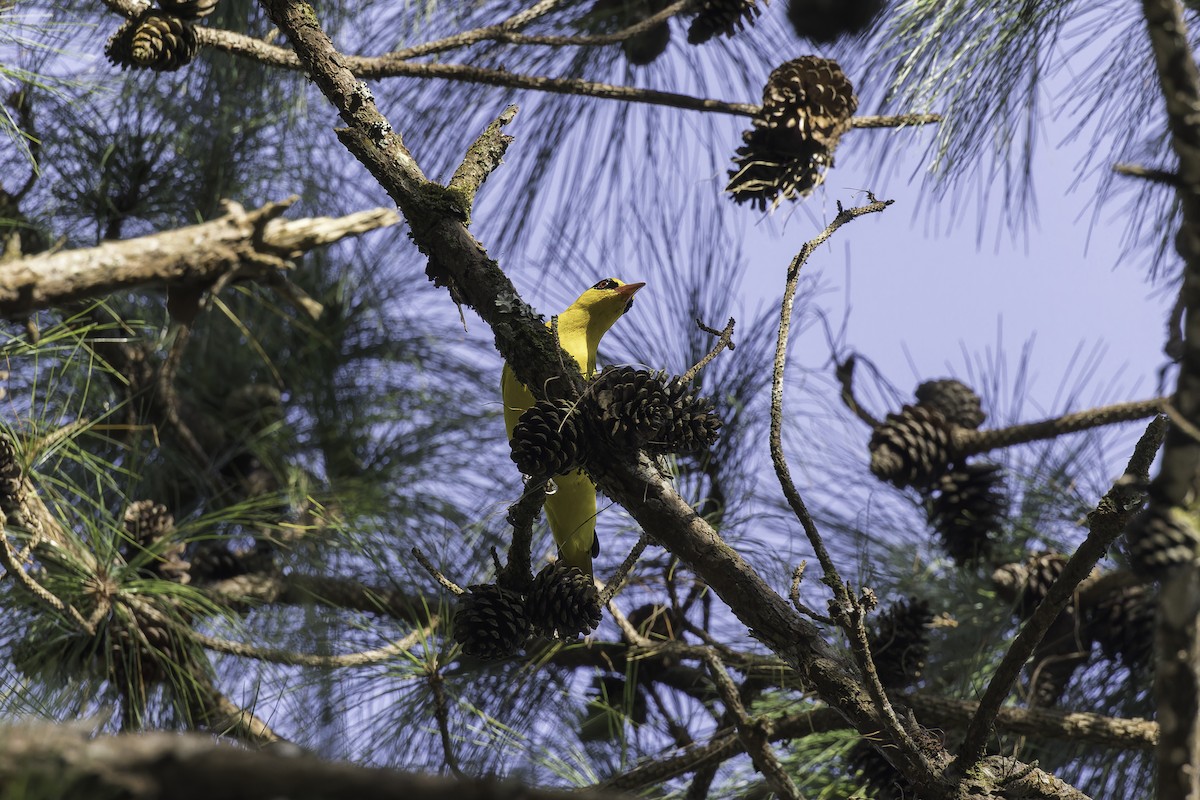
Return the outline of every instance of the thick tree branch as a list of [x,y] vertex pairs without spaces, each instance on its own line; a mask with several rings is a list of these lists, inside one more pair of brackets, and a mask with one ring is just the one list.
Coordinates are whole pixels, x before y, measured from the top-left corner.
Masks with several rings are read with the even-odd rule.
[[[1185,309],[1183,341],[1180,350],[1178,383],[1172,405],[1185,424],[1172,426],[1167,435],[1159,472],[1150,486],[1150,513],[1165,519],[1172,511],[1195,502],[1200,471],[1200,441],[1188,433],[1200,429],[1200,74],[1192,52],[1180,3],[1175,0],[1143,0],[1142,6],[1166,110],[1172,146],[1178,160],[1176,191],[1183,217],[1174,242],[1184,266],[1179,298]],[[1161,734],[1157,756],[1157,798],[1164,800],[1200,797],[1200,566],[1197,562],[1199,543],[1194,526],[1189,529],[1181,550],[1192,550],[1163,580],[1157,617],[1155,690]]]
[[64,251],[28,257],[6,265],[0,272],[0,317],[20,317],[36,311],[118,291],[174,284],[206,285],[232,273],[250,279],[265,278],[290,265],[286,262],[313,248],[400,222],[393,210],[377,209],[337,218],[311,218],[292,221],[276,219],[297,199],[292,198],[247,212],[235,203],[226,202],[226,215],[213,221],[136,238],[105,243],[97,247]]
[[117,800],[259,800],[268,797],[286,797],[301,800],[340,800],[351,797],[361,800],[502,800],[519,796],[533,800],[599,800],[623,796],[605,792],[542,791],[493,780],[457,780],[320,760],[286,744],[263,752],[252,752],[205,736],[168,733],[91,737],[83,726],[28,724],[6,728],[0,738],[0,783],[9,786],[47,786],[52,796],[69,800],[102,797]]

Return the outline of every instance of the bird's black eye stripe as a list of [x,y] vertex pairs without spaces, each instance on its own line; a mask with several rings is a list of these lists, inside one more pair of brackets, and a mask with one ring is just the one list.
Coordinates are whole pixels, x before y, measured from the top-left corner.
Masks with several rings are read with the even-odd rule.
[[611,278],[607,278],[595,284],[592,288],[598,290],[606,290],[618,288],[617,280]]

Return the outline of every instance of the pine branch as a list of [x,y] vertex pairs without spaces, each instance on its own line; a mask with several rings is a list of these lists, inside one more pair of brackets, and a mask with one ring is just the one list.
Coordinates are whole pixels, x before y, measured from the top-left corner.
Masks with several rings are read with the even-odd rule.
[[[515,29],[507,23],[474,30],[433,42],[373,57],[341,54],[340,62],[360,79],[403,77],[451,80],[478,84],[598,98],[752,117],[760,110],[757,105],[702,98],[665,91],[602,83],[575,78],[560,78],[522,74],[503,70],[448,63],[414,63],[412,58],[441,52],[485,40],[508,41],[527,44],[588,45],[620,41],[656,24],[646,20],[614,35],[575,41],[568,37],[526,37],[510,32]],[[254,60],[266,66],[295,71],[303,70],[302,61],[294,51],[246,35],[205,26],[196,28],[199,44]],[[940,123],[942,117],[936,113],[868,116],[852,119],[851,126],[866,128],[899,127]],[[104,0],[109,7],[127,17],[133,16],[139,6],[132,0]],[[668,18],[674,12],[669,8],[654,17]],[[547,5],[541,2],[535,9]]]
[[[1164,515],[1195,501],[1200,471],[1200,441],[1187,432],[1200,430],[1200,206],[1200,123],[1196,111],[1200,106],[1200,74],[1188,38],[1182,8],[1177,0],[1143,0],[1142,6],[1166,110],[1172,147],[1178,160],[1176,192],[1182,211],[1182,222],[1173,242],[1184,263],[1180,300],[1185,307],[1184,335],[1180,351],[1178,380],[1173,405],[1187,425],[1170,427],[1165,441],[1159,473],[1151,483],[1149,513]],[[1160,712],[1161,736],[1157,752],[1158,800],[1180,800],[1200,795],[1200,562],[1200,540],[1194,528],[1188,529],[1190,555],[1172,569],[1161,585],[1156,640],[1155,698]]]
[[314,248],[399,222],[398,216],[388,209],[375,209],[338,218],[311,218],[292,221],[276,219],[298,198],[294,197],[247,212],[237,203],[226,202],[226,215],[213,221],[127,240],[107,242],[97,247],[62,251],[23,258],[0,269],[0,317],[19,318],[37,310],[59,306],[117,291],[173,284],[209,285],[225,276],[259,280],[291,266],[287,261]]
[[517,796],[531,800],[616,800],[624,795],[592,791],[578,792],[535,789],[493,779],[461,780],[319,760],[291,746],[277,744],[264,751],[236,747],[208,736],[165,733],[91,737],[90,726],[29,723],[7,727],[0,738],[0,782],[5,785],[49,787],[55,797],[84,799],[100,796],[122,800],[148,800],[155,797],[176,800],[259,800],[264,797],[289,797],[310,800],[340,800],[349,796],[361,800],[392,800],[400,796],[412,800],[500,800]]
[[954,431],[953,448],[956,456],[960,458],[981,454],[990,450],[1042,440],[1053,439],[1063,435],[1113,424],[1141,419],[1163,413],[1168,406],[1169,398],[1152,398],[1147,400],[1126,402],[1084,410],[1041,421],[988,430],[972,430],[960,427]]
[[431,615],[427,625],[392,643],[377,649],[337,655],[326,655],[303,653],[273,648],[268,648],[212,637],[189,629],[185,633],[207,649],[217,652],[273,663],[329,669],[340,668],[353,668],[373,665],[396,658],[430,637],[440,621],[438,615]]
[[[1159,740],[1159,726],[1153,720],[1117,718],[1090,713],[1049,709],[1028,709],[1016,707],[1003,707],[998,712],[994,723],[998,731],[1008,735],[1021,735],[1035,741],[1053,740],[1076,743],[1093,743],[1117,749],[1151,750]],[[964,729],[978,711],[979,703],[952,699],[921,693],[903,695],[903,702],[914,711],[923,725],[932,728]]]

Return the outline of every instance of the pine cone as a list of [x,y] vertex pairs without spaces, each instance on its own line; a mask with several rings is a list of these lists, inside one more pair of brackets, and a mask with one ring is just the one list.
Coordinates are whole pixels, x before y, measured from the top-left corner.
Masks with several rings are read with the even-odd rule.
[[622,42],[622,49],[629,63],[636,66],[646,66],[658,59],[666,50],[670,43],[671,31],[668,23],[662,22],[638,34],[629,37]]
[[902,488],[910,485],[927,486],[947,471],[951,460],[951,429],[939,411],[918,405],[904,407],[900,413],[888,415],[886,421],[874,430],[869,443],[871,458],[870,469],[875,476]]
[[215,542],[201,542],[194,546],[190,558],[190,575],[193,581],[208,583],[221,581],[248,574],[250,570],[244,556],[236,554],[226,545]]
[[941,412],[951,425],[972,429],[977,429],[986,418],[979,395],[967,385],[953,378],[922,382],[917,388],[915,394],[919,404],[931,407]]
[[159,6],[170,15],[186,20],[196,20],[207,16],[215,10],[218,0],[157,0]]
[[841,135],[850,128],[850,120],[857,107],[857,100],[851,84],[835,61],[814,56],[806,56],[783,64],[772,72],[764,88],[762,107],[752,120],[753,128],[743,133],[744,145],[738,149],[726,191],[732,192],[735,203],[750,202],[761,210],[778,205],[781,200],[807,195],[824,180],[824,171],[833,164],[833,154]]
[[157,11],[147,9],[123,24],[109,39],[104,52],[111,62],[123,67],[140,67],[160,71],[174,71],[191,62],[198,49],[198,43],[192,23]]
[[[614,33],[637,24],[670,6],[670,0],[597,0],[590,15],[598,32]],[[648,65],[657,59],[666,49],[670,40],[670,28],[667,22],[663,22],[620,42],[628,63],[640,66]]]
[[572,404],[563,402],[539,401],[523,413],[513,431],[511,446],[511,457],[523,475],[550,477],[567,473],[581,465],[584,458],[584,437],[579,415]]
[[713,445],[717,439],[722,422],[716,414],[711,400],[695,395],[680,380],[673,380],[666,386],[668,415],[666,422],[646,449],[653,454],[680,454],[704,451]]
[[175,634],[163,622],[137,616],[127,624],[117,623],[109,628],[108,642],[110,657],[107,663],[111,671],[111,677],[120,685],[142,691],[145,684],[157,683],[166,679],[173,666],[181,663],[182,650]]
[[1016,562],[1004,565],[994,571],[992,581],[1001,597],[1013,605],[1013,613],[1021,619],[1028,619],[1046,596],[1050,587],[1062,572],[1069,557],[1060,553],[1042,551],[1035,554],[1025,563]]
[[969,463],[958,466],[939,478],[934,487],[937,493],[929,500],[927,506],[929,522],[939,534],[944,550],[958,566],[968,566],[990,558],[992,546],[990,535],[999,530],[1006,509],[1007,501],[1003,489],[1003,474],[1000,465],[981,463]]
[[929,625],[934,619],[927,600],[915,597],[895,603],[880,615],[876,629],[868,635],[872,656],[881,684],[888,689],[902,689],[914,683],[920,676],[925,665],[929,647]]
[[761,13],[756,0],[704,0],[700,10],[689,27],[688,40],[690,44],[697,45],[708,41],[719,34],[729,37],[749,24],[753,23]]
[[860,34],[870,28],[885,6],[884,0],[788,0],[787,15],[799,37],[815,43],[828,44],[841,38]]
[[[150,574],[183,584],[190,583],[190,565],[184,558],[186,546],[183,542],[166,542],[174,529],[174,519],[166,507],[151,500],[142,500],[133,502],[126,510],[123,520],[126,533],[140,549],[154,551],[155,558],[146,568]],[[133,554],[126,552],[127,557]]]
[[662,373],[648,371],[626,366],[605,368],[589,386],[586,396],[589,420],[603,440],[615,449],[625,450],[642,448],[657,440],[671,418],[671,401]]
[[139,500],[131,504],[126,510],[123,518],[125,530],[130,537],[141,546],[147,547],[155,543],[173,530],[174,524],[173,517],[164,505],[156,503],[151,500]]
[[536,576],[525,608],[535,630],[549,636],[557,635],[564,639],[587,633],[596,628],[602,617],[598,593],[592,578],[577,568],[560,561],[546,566]]
[[1156,621],[1156,600],[1150,588],[1144,585],[1122,587],[1109,594],[1088,610],[1087,622],[1089,637],[1098,643],[1106,657],[1119,660],[1132,670],[1139,671],[1154,664],[1154,632]]
[[526,613],[525,602],[519,594],[504,590],[493,584],[469,586],[469,592],[461,597],[461,605],[454,618],[454,638],[462,646],[464,654],[487,660],[500,659],[514,654],[524,643],[530,632],[530,621]]
[[1125,533],[1129,548],[1132,565],[1139,574],[1151,578],[1160,578],[1173,567],[1194,562],[1200,552],[1200,535],[1191,516],[1184,509],[1177,507],[1163,508],[1156,504],[1152,504],[1144,510],[1135,515],[1126,528]]

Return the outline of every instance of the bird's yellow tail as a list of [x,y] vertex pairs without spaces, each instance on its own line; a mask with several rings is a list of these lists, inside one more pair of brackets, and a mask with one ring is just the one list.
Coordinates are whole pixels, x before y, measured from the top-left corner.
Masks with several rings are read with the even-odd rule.
[[545,506],[547,517],[562,559],[566,564],[577,567],[588,575],[592,575],[592,557],[596,549],[597,540],[595,532],[597,507],[595,486],[580,470],[553,478],[558,490],[547,496]]

